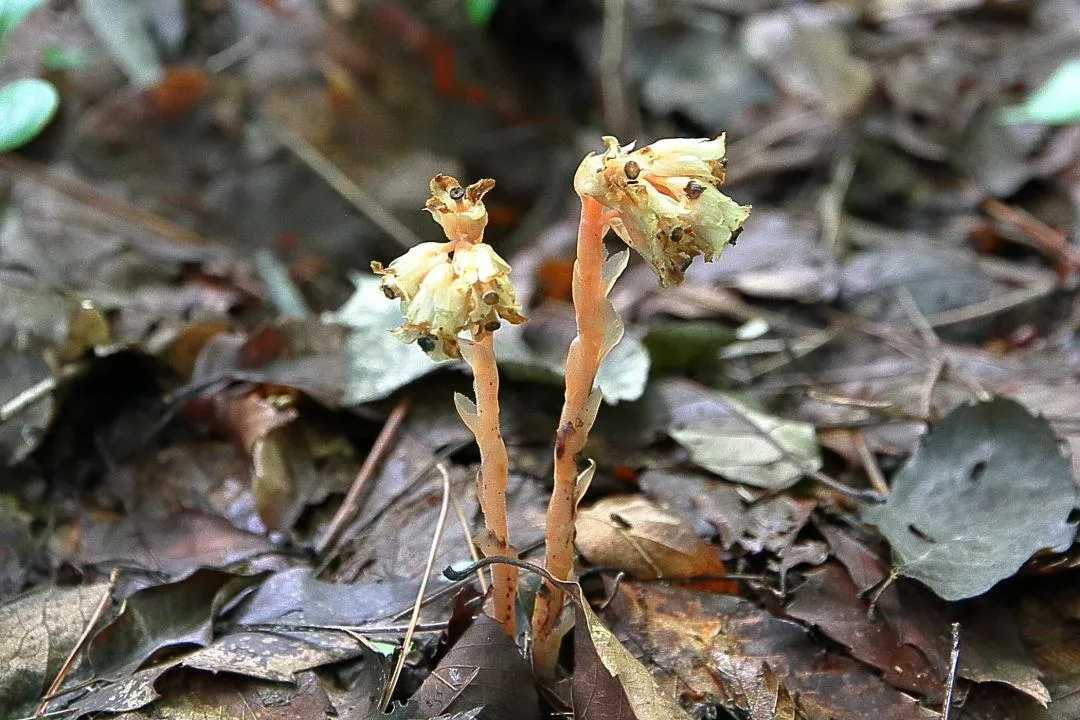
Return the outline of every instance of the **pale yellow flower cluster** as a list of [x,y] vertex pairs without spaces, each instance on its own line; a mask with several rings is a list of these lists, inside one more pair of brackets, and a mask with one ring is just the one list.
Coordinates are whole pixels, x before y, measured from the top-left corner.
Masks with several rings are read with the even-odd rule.
[[432,196],[425,205],[444,231],[449,241],[423,243],[411,249],[385,268],[377,260],[371,263],[372,271],[382,276],[382,289],[388,298],[400,298],[405,322],[391,332],[402,342],[414,342],[434,360],[460,357],[458,337],[466,329],[476,341],[499,327],[501,318],[516,325],[525,321],[509,276],[510,266],[483,239],[488,214],[481,198],[494,186],[494,181],[487,178],[464,188],[453,177],[438,175],[431,182]]
[[613,213],[609,225],[622,240],[643,256],[657,274],[661,286],[680,284],[694,256],[703,255],[708,262],[717,258],[728,244],[735,240],[750,212],[750,206],[741,206],[719,191],[725,176],[725,137],[713,139],[664,139],[635,151],[633,145],[621,146],[615,137],[604,136],[605,150],[601,155],[591,154],[584,159],[576,172],[574,186],[580,196],[594,198]]

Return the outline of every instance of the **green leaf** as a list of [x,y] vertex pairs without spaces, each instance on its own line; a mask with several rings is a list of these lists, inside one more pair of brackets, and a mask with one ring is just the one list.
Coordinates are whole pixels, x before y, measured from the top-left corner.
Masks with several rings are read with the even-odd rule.
[[43,4],[44,0],[0,0],[0,42],[2,42],[11,31],[31,12],[39,6]]
[[643,340],[651,360],[653,368],[657,370],[671,370],[692,369],[703,364],[708,364],[716,361],[719,350],[736,339],[735,333],[720,323],[708,321],[678,321],[660,323],[651,327]]
[[1072,543],[1077,528],[1067,520],[1077,501],[1077,493],[1069,466],[1047,421],[1033,416],[1014,400],[999,398],[987,403],[960,407],[945,417],[894,478],[887,503],[863,508],[863,520],[878,527],[892,547],[895,564],[901,574],[919,580],[944,599],[957,600],[981,595],[1001,580],[1014,574],[1033,554],[1045,549],[1064,549]]
[[339,310],[324,316],[324,321],[341,323],[351,329],[346,343],[349,377],[342,404],[349,406],[384,398],[400,388],[440,367],[438,363],[432,361],[415,344],[404,344],[393,337],[389,331],[402,323],[399,303],[389,301],[380,289],[380,281],[376,276],[356,274],[351,278],[356,287],[355,293]]
[[0,88],[0,152],[5,152],[19,148],[37,136],[51,120],[59,105],[59,94],[53,86],[46,81],[38,79],[21,79]]
[[47,45],[41,49],[41,61],[45,68],[52,71],[64,71],[84,67],[90,62],[93,54],[84,49],[73,47],[66,47],[58,45]]
[[822,461],[814,427],[808,423],[778,418],[753,408],[744,402],[723,393],[702,391],[689,407],[676,407],[668,434],[688,450],[694,463],[729,480],[777,491],[792,486],[808,473],[820,469]]
[[1080,120],[1080,60],[1072,60],[1062,64],[1049,79],[1022,104],[1002,109],[999,114],[1001,121],[1009,123],[1018,123],[1022,122],[1061,125],[1069,124]]
[[499,0],[465,0],[465,10],[467,18],[471,24],[481,26],[486,26],[494,13]]

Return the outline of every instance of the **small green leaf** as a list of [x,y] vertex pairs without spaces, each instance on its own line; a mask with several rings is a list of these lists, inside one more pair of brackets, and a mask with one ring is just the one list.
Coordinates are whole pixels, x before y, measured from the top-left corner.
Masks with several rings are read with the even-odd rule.
[[0,42],[32,11],[42,4],[45,0],[0,0]]
[[674,322],[662,322],[649,328],[648,332],[643,339],[643,343],[651,358],[653,369],[660,371],[690,369],[715,362],[721,348],[735,341],[735,333],[720,323],[708,321],[676,321]]
[[46,81],[38,79],[25,79],[12,82],[0,89],[0,153],[16,149],[27,143],[39,134],[51,120],[59,105],[59,94],[53,86]]
[[88,64],[92,56],[90,52],[80,48],[68,47],[57,45],[47,45],[41,49],[41,61],[45,68],[51,71],[64,71],[84,67]]
[[465,0],[465,6],[466,16],[471,24],[481,26],[486,26],[489,22],[498,4],[498,0]]
[[1070,124],[1080,119],[1080,60],[1072,60],[1061,65],[1049,79],[1022,104],[1002,109],[999,115],[1000,119],[1007,123],[1018,123],[1023,122],[1056,125]]
[[894,478],[887,503],[863,508],[863,520],[878,527],[891,545],[899,573],[920,581],[945,600],[958,600],[983,594],[1001,580],[1014,574],[1033,554],[1045,549],[1064,549],[1072,543],[1077,529],[1067,520],[1078,499],[1071,470],[1047,421],[1032,415],[1014,400],[999,398],[989,402],[960,407],[947,415]]

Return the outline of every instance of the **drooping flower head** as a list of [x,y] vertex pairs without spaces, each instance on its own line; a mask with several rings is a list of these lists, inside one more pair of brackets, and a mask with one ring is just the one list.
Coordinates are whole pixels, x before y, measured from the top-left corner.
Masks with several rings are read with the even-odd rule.
[[657,274],[661,286],[680,284],[694,256],[703,255],[708,262],[718,257],[726,246],[737,238],[750,212],[750,206],[741,206],[719,191],[725,176],[725,136],[714,139],[663,139],[635,151],[632,145],[620,146],[616,137],[604,136],[605,150],[601,155],[591,154],[584,159],[576,172],[574,186],[580,196],[593,198],[613,212],[610,226],[622,240],[643,256]]
[[443,229],[449,241],[421,243],[385,267],[375,260],[371,264],[372,270],[382,277],[381,289],[390,299],[400,299],[405,323],[391,331],[402,342],[416,342],[434,361],[460,356],[458,335],[468,329],[474,341],[499,328],[501,318],[515,324],[524,322],[509,275],[510,266],[482,239],[488,216],[481,197],[495,186],[494,180],[483,179],[465,188],[451,176],[437,175],[431,182],[432,197],[426,202],[426,208]]

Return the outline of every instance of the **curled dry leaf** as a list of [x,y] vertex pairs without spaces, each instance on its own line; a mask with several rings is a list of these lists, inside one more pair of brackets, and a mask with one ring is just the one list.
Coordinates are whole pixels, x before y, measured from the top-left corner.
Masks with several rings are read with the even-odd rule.
[[125,600],[121,613],[95,636],[87,648],[86,655],[97,679],[118,679],[134,672],[156,653],[180,646],[206,646],[213,640],[213,623],[220,608],[245,589],[258,582],[258,577],[243,577],[212,569],[201,569],[185,579],[139,590]]
[[710,547],[694,533],[693,528],[679,517],[638,496],[618,496],[604,499],[579,513],[577,521],[577,546],[584,557],[594,564],[615,567],[641,579],[676,578],[725,574],[724,565]]

